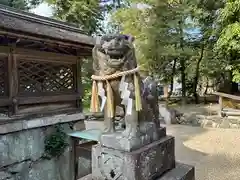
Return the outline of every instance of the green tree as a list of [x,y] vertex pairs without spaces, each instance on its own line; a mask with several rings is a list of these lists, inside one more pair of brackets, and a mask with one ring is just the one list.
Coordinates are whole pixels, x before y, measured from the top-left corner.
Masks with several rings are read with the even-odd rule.
[[[171,90],[173,86],[173,78],[179,69],[181,73],[181,80],[183,87],[182,89],[183,101],[185,101],[186,91],[185,85],[186,73],[186,63],[192,55],[194,51],[191,46],[188,45],[190,24],[187,20],[189,13],[189,1],[171,1],[165,0],[161,1],[153,0],[146,0],[138,1],[136,0],[131,3],[136,5],[128,8],[120,9],[114,16],[115,20],[122,25],[122,28],[125,33],[129,33],[135,36],[137,40],[136,44],[138,53],[139,61],[147,64],[147,68],[156,74],[166,83],[171,83]],[[142,8],[136,7],[137,2],[141,4]]]
[[[239,17],[240,13],[240,1],[238,0],[226,0],[224,6],[225,7],[221,9],[220,14],[218,20],[219,36],[218,40],[216,44],[216,51],[221,55],[228,60],[228,67],[227,67],[231,72],[232,80],[236,82],[240,82],[240,66],[239,68],[240,60],[239,62],[240,54],[240,42],[239,44],[240,36],[240,21]],[[235,86],[236,88],[236,83]]]
[[233,93],[237,91],[239,86],[235,83],[240,82],[240,66],[239,68],[240,60],[239,62],[240,54],[240,47],[239,43],[240,37],[240,21],[239,17],[240,13],[240,1],[238,0],[227,0],[225,1],[224,2],[224,7],[220,10],[219,14],[217,27],[219,31],[218,32],[218,37],[219,37],[216,44],[215,49],[218,55],[226,59],[227,63],[226,70],[225,68],[226,73],[225,74],[228,78],[228,85],[225,85],[231,88],[227,92],[229,93]]
[[106,32],[106,31],[103,27],[103,22],[106,18],[109,12],[114,9],[118,8],[123,5],[122,4],[123,0],[59,0],[44,0],[46,1],[53,7],[54,13],[54,17],[61,20],[71,23],[77,24],[81,29],[90,35],[95,34],[102,34]]
[[[198,95],[197,91],[198,83],[201,75],[205,76],[203,75],[205,74],[200,74],[201,72],[201,68],[206,69],[204,70],[208,75],[207,70],[212,71],[214,70],[208,68],[204,66],[207,65],[209,66],[209,63],[211,63],[215,64],[216,59],[219,63],[219,59],[214,58],[213,53],[211,53],[215,42],[215,39],[213,39],[213,33],[215,29],[216,26],[217,12],[222,6],[222,1],[206,0],[208,1],[202,0],[198,0],[196,1],[192,1],[191,8],[191,17],[195,24],[195,29],[196,27],[198,31],[198,35],[196,39],[195,37],[193,43],[194,44],[194,48],[196,48],[198,52],[194,58],[192,60],[190,68],[194,69],[193,75],[192,80],[193,78],[193,94],[195,98],[196,103],[198,103]],[[206,61],[204,62],[206,63],[202,63],[202,61]],[[205,62],[210,61],[207,63]]]
[[101,20],[103,20],[103,10],[98,0],[88,0],[90,1],[82,0],[45,0],[53,7],[54,13],[54,17],[61,20],[78,25],[82,30],[86,32],[90,35],[97,32],[98,31],[100,26],[101,26]]
[[30,10],[30,9],[35,7],[41,3],[43,1],[41,0],[1,0],[0,3],[1,4],[11,7],[23,10]]

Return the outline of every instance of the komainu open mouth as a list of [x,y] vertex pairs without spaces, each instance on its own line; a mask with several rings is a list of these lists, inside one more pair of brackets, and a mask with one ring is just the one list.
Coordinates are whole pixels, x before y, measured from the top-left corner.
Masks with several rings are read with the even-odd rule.
[[112,59],[123,59],[124,57],[124,55],[122,54],[110,54],[112,53],[108,54],[111,60]]
[[112,59],[120,59],[124,58],[124,54],[122,49],[104,49],[102,48],[98,50],[103,53],[104,53],[104,54],[109,56],[111,60]]

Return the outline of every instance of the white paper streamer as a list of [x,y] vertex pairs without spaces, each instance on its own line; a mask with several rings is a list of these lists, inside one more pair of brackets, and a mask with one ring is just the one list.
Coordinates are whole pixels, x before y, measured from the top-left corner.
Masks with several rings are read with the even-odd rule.
[[130,92],[131,91],[127,90],[123,92],[123,96],[121,104],[126,105],[128,104],[129,96],[130,96]]
[[128,90],[128,83],[124,82],[123,83],[122,87],[123,89],[121,93],[121,98],[123,99],[125,94]]
[[125,81],[125,76],[122,76],[119,86],[119,91],[121,95],[122,102],[120,103],[123,105],[125,105],[126,109],[126,113],[127,115],[131,115],[132,113],[133,99],[130,98],[130,96],[131,92],[128,89],[128,85],[130,85],[126,82]]
[[101,107],[100,108],[101,113],[102,112],[106,103],[106,98],[107,100],[106,96],[101,97],[102,99]]
[[105,95],[105,91],[103,87],[103,83],[102,82],[98,82],[98,94],[101,98],[102,102],[101,103],[100,111],[103,111],[106,101],[106,99],[107,99]]
[[124,85],[125,81],[124,83],[125,79],[125,76],[122,76],[119,86],[119,92],[122,92],[124,89]]
[[133,101],[130,97],[128,100],[127,107],[126,115],[127,113],[127,115],[131,115],[132,113],[132,107]]

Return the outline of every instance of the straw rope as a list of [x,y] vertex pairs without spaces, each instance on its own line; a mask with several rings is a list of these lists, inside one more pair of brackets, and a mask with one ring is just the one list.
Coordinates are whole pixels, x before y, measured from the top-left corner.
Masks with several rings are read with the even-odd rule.
[[137,67],[133,69],[117,73],[115,73],[111,75],[100,76],[94,75],[91,76],[92,79],[98,81],[105,81],[115,79],[119,77],[120,77],[136,73],[137,72],[140,70],[140,66]]
[[109,80],[115,79],[120,77],[132,74],[134,75],[135,96],[136,100],[135,101],[135,106],[137,111],[141,111],[142,110],[142,106],[139,83],[139,80],[136,73],[140,70],[140,67],[139,66],[133,69],[117,73],[110,75],[101,76],[93,75],[90,77],[93,79],[92,94],[90,111],[93,112],[98,112],[99,108],[98,100],[99,102],[98,95],[97,82],[95,81],[106,81],[107,87],[107,111],[108,117],[113,118],[114,114],[114,110],[113,101],[114,103],[113,97],[114,99],[113,95],[112,88],[109,82]]

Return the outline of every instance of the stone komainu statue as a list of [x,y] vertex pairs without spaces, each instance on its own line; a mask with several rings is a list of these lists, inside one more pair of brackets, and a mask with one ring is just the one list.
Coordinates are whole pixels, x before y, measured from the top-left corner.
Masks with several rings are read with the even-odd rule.
[[[135,137],[142,132],[143,126],[142,124],[146,122],[152,122],[156,128],[160,128],[158,101],[156,82],[152,78],[148,77],[144,80],[142,80],[139,74],[135,54],[135,50],[133,46],[133,38],[123,35],[108,35],[101,37],[93,49],[93,64],[94,74],[92,77],[93,83],[91,108],[92,110],[95,102],[95,110],[91,111],[96,111],[96,102],[93,100],[96,93],[101,96],[102,106],[104,112],[105,132],[115,132],[114,119],[116,108],[117,105],[123,108],[125,113],[125,129],[122,134],[127,137]],[[108,112],[112,109],[112,112]],[[111,97],[107,97],[111,95]]]

